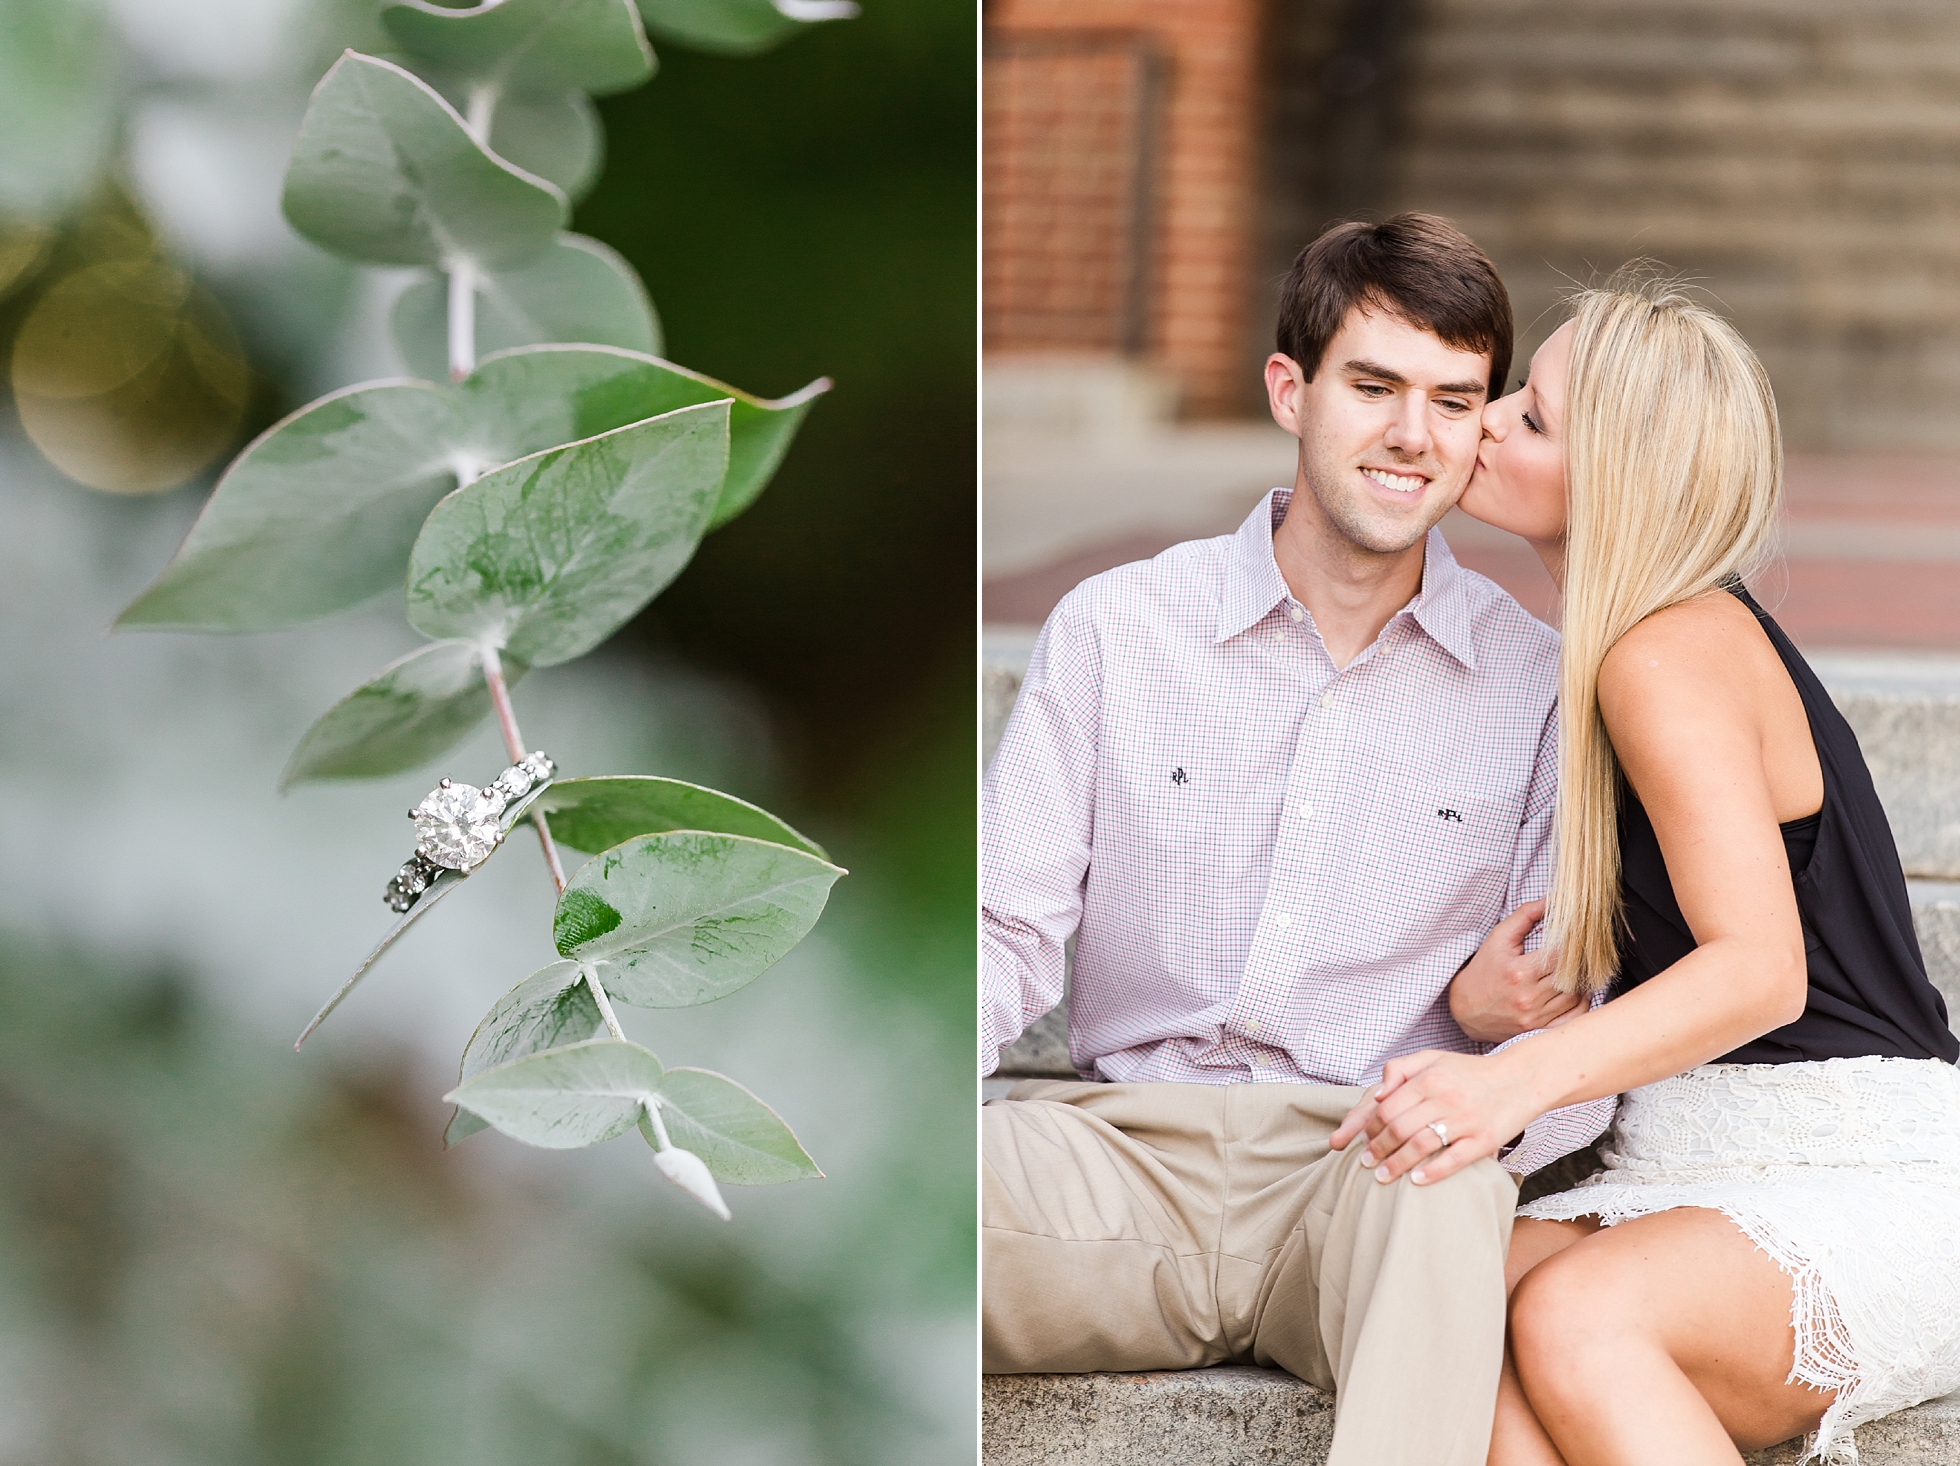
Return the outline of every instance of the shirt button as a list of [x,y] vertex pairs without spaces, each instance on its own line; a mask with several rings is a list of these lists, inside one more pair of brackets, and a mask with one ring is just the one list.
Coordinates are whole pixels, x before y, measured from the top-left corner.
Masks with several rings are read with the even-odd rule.
[[1319,705],[1323,710],[1327,709],[1331,709],[1334,703],[1334,695],[1331,692],[1323,694],[1319,700]]
[[1275,914],[1274,919],[1275,925],[1281,929],[1285,929],[1290,928],[1291,922],[1291,916],[1287,913],[1282,911]]
[[1297,623],[1303,621],[1305,617],[1304,609],[1296,605],[1289,609],[1289,615],[1292,620]]
[[1260,1030],[1261,1025],[1257,1019],[1246,1020],[1244,1027],[1245,1032],[1249,1034],[1257,1034]]
[[1303,804],[1297,808],[1298,817],[1303,821],[1312,819],[1313,811],[1311,805]]

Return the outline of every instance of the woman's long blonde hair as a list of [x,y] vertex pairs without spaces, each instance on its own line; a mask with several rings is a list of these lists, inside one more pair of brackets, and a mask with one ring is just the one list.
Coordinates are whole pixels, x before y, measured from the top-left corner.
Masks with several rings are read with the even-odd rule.
[[1671,282],[1636,266],[1574,297],[1564,456],[1568,505],[1560,692],[1560,797],[1556,821],[1557,854],[1547,918],[1547,943],[1559,948],[1559,986],[1590,994],[1603,990],[1615,974],[1621,913],[1617,761],[1598,706],[1598,679],[1603,660],[1619,638],[1647,616],[1756,571],[1772,552],[1782,474],[1781,438],[1771,386],[1760,362],[1731,325]]

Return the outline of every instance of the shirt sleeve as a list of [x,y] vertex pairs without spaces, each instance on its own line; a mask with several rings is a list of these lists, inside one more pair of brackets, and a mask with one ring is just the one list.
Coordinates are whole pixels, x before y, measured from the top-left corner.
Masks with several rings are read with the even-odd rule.
[[1042,630],[998,749],[981,782],[981,1072],[990,1074],[998,1067],[1000,1050],[1062,1000],[1065,943],[1079,924],[1092,844],[1101,683],[1100,653],[1078,594],[1063,600]]
[[[1589,1144],[1610,1126],[1619,1096],[1612,1095],[1549,1111],[1528,1123],[1519,1141],[1498,1155],[1499,1164],[1521,1178]],[[1489,1050],[1493,1054],[1535,1036],[1543,1029],[1521,1034]],[[1597,1008],[1606,999],[1602,993],[1593,997],[1590,1007]]]
[[[1546,895],[1551,881],[1554,850],[1554,819],[1557,800],[1558,716],[1556,703],[1546,712],[1516,848],[1508,910]],[[1530,1122],[1516,1144],[1499,1156],[1500,1164],[1521,1177],[1589,1144],[1609,1127],[1617,1104],[1617,1096],[1610,1096],[1547,1112]],[[1536,950],[1543,937],[1542,924],[1526,936],[1526,950]],[[1542,1029],[1517,1036],[1487,1051],[1493,1053],[1530,1038]],[[1594,1007],[1604,998],[1594,997]]]
[[[1558,716],[1555,702],[1547,713],[1542,729],[1515,850],[1507,912],[1514,911],[1522,904],[1546,896],[1552,875],[1558,766]],[[1542,940],[1542,924],[1526,935],[1525,950],[1536,950]]]

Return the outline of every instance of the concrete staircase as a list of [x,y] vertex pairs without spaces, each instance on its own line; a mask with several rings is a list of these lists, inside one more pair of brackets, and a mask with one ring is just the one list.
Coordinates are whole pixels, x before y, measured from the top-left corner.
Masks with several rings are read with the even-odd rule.
[[1960,131],[1960,9],[1945,0],[1647,0],[1428,0],[1412,14],[1394,91],[1402,104],[1380,166],[1381,208],[1418,207],[1453,216],[1492,254],[1510,288],[1527,349],[1550,327],[1539,315],[1567,284],[1645,254],[1706,282],[1768,366],[1793,448],[1950,450],[1960,446],[1960,419],[1946,407],[1960,378],[1960,297],[1952,288],[1960,194],[1953,189],[1953,141]]
[[[1333,1431],[1332,1398],[1281,1371],[1230,1366],[1194,1371],[1080,1375],[988,1376],[983,1379],[983,1459],[987,1466],[1292,1466],[1323,1466]],[[1916,928],[1927,965],[1960,1029],[1960,656],[1817,654],[1810,659],[1857,734],[1892,824],[1909,881]],[[1861,1466],[1960,1466],[1960,1392],[1867,1425],[1856,1433]],[[983,637],[983,756],[991,758],[1024,673],[1032,639],[1023,632]],[[999,1075],[982,1086],[994,1098],[1023,1077],[1075,1077],[1066,1053],[1066,1009],[1058,1007],[1004,1053]],[[1749,1466],[1786,1466],[1799,1458],[1797,1442],[1746,1455]],[[1572,1175],[1540,1173],[1526,1185],[1541,1194],[1571,1184]]]

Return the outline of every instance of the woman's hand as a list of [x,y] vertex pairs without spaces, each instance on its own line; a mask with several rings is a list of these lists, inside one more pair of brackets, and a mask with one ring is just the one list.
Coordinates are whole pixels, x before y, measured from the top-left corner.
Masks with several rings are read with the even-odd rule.
[[1459,970],[1448,989],[1450,1013],[1467,1037],[1480,1042],[1497,1043],[1546,1026],[1581,1007],[1578,995],[1561,991],[1551,980],[1557,952],[1544,948],[1529,953],[1522,946],[1527,936],[1544,917],[1544,900],[1527,902],[1495,926],[1471,959]]
[[[1374,1168],[1378,1181],[1391,1181],[1406,1173],[1418,1185],[1439,1181],[1481,1158],[1492,1157],[1541,1112],[1500,1057],[1477,1057],[1438,1051],[1423,1051],[1388,1061],[1381,1085],[1346,1116],[1331,1138],[1331,1146],[1338,1151],[1365,1134],[1364,1163]],[[1440,1123],[1448,1134],[1447,1146],[1430,1125]]]

